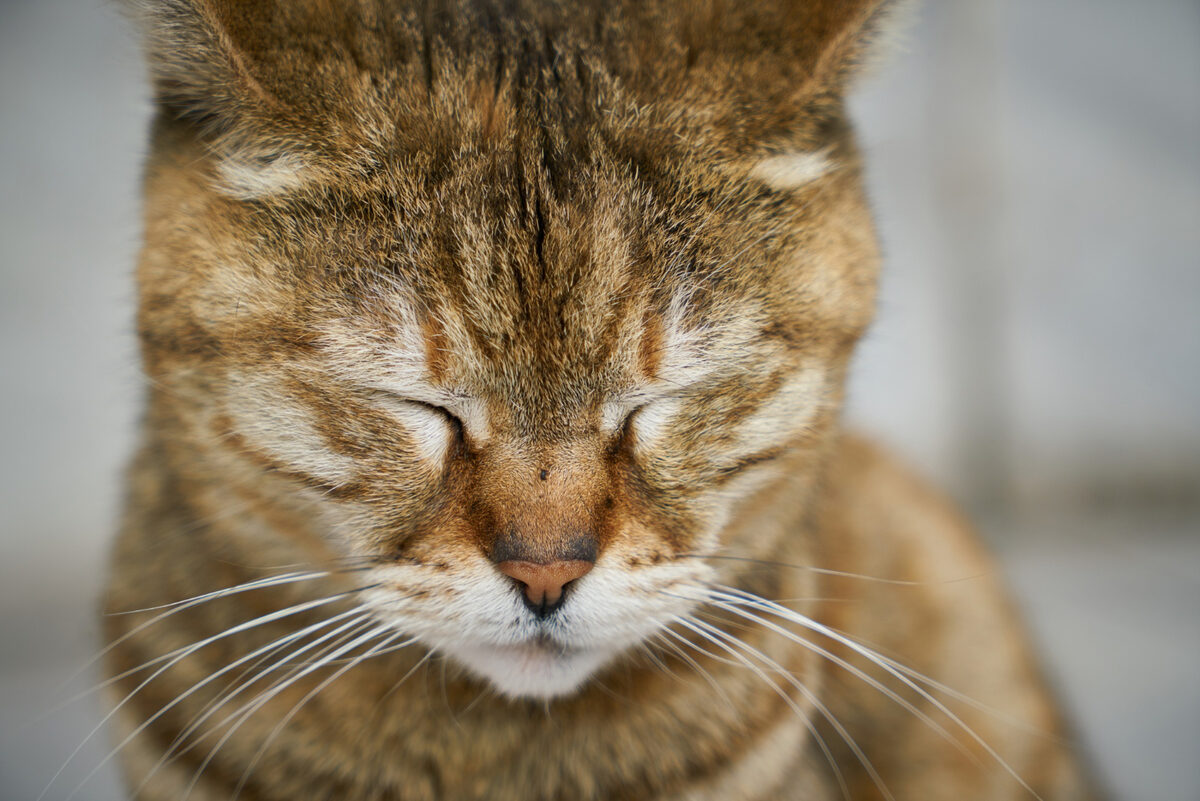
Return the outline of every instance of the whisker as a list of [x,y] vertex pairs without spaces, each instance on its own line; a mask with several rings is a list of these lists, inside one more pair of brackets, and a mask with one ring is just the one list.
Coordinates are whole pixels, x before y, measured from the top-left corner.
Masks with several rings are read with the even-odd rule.
[[[288,669],[287,673],[260,690],[255,696],[231,711],[210,727],[208,731],[194,738],[191,743],[179,749],[174,758],[181,756],[199,745],[237,719],[248,717],[247,712],[253,707],[269,693],[296,678],[307,668],[315,669],[324,666],[328,657],[331,662],[335,651],[376,623],[370,614],[364,614],[323,635],[304,648],[322,646],[316,653],[314,661],[295,664],[288,664],[290,658],[294,657],[295,653],[284,657],[259,672],[237,689],[237,694],[259,682],[277,669]],[[232,695],[223,699],[197,723],[201,724],[232,700]],[[189,728],[194,732],[198,726]],[[238,720],[238,725],[245,721]]]
[[[250,717],[285,689],[300,679],[323,666],[325,662],[319,662],[303,669],[280,685],[262,694],[250,703],[251,708],[224,734],[208,754],[195,773],[181,799],[185,801],[194,789],[204,771],[224,744]],[[330,658],[336,658],[371,640],[384,634],[393,627],[389,623],[374,628],[333,652]]]
[[665,638],[666,635],[673,635],[677,637],[680,636],[667,628],[653,635],[656,639],[661,638],[661,644],[671,649],[675,654],[696,671],[723,700],[730,710],[736,714],[737,709],[724,689],[707,670],[678,645],[674,642]]
[[[796,703],[794,699],[782,689],[760,668],[743,655],[704,629],[713,629],[699,621],[692,621],[677,615],[675,621],[732,656],[738,665],[748,668],[766,683],[787,705],[803,723],[816,742],[828,761],[846,801],[850,800],[847,783],[831,752],[809,717]],[[684,643],[709,656],[708,652],[685,638],[675,635]],[[808,696],[809,691],[791,677],[795,687]]]
[[303,571],[262,578],[231,587],[208,592],[171,602],[146,607],[104,613],[106,617],[124,616],[172,608],[179,606],[188,606],[218,597],[236,594],[263,587],[294,582],[329,575],[324,571]]
[[[742,648],[778,672],[809,700],[842,739],[884,797],[890,801],[896,801],[872,763],[856,741],[827,706],[788,670],[758,649],[713,625],[697,621],[697,623],[723,639]],[[825,743],[818,737],[819,742],[827,758],[837,771],[836,763]],[[840,781],[844,794],[849,794],[844,781]]]
[[[323,681],[303,697],[279,722],[264,741],[250,761],[233,793],[231,801],[236,801],[255,766],[273,741],[287,724],[299,711],[310,700],[347,672],[364,661],[383,652],[382,649],[390,647],[393,651],[415,642],[414,638],[407,639],[399,647],[390,645],[406,635],[399,631],[348,663]],[[421,663],[419,662],[401,679],[401,683],[409,677]]]
[[864,671],[819,645],[801,637],[794,632],[789,631],[768,620],[761,618],[733,605],[710,599],[710,603],[729,612],[737,615],[780,634],[837,665],[899,705],[931,728],[971,760],[978,762],[947,730],[906,699]]
[[813,566],[764,559],[712,553],[681,553],[676,555],[681,558],[716,559],[741,562],[760,565],[767,567],[781,567],[810,572],[821,575],[867,581],[897,586],[914,587],[936,586],[973,580],[981,576],[974,575],[931,581],[920,581],[888,578]]
[[261,671],[229,693],[219,695],[203,708],[197,718],[193,719],[174,739],[157,763],[145,777],[137,789],[139,791],[154,774],[176,756],[185,753],[187,749],[176,751],[207,720],[222,707],[247,688],[297,655],[310,649],[369,618],[369,614],[362,614],[366,607],[360,606],[282,638],[238,660],[187,691],[146,721],[134,735],[168,709],[207,682],[232,668],[264,651],[269,653],[287,645],[306,635],[345,618],[355,616],[354,618],[315,640],[290,653],[269,667]]
[[641,653],[658,669],[662,672],[676,679],[680,678],[654,651],[651,645],[653,639],[638,643],[637,650]]
[[[381,701],[389,697],[412,675],[432,658],[435,653],[431,650],[427,650],[425,654],[414,664],[412,668],[403,675],[380,699]],[[407,644],[403,643],[399,646],[385,649],[376,653],[375,656],[378,656],[400,650],[402,647],[406,647]],[[468,711],[482,696],[482,691],[471,704],[463,711]]]
[[[489,684],[482,682],[479,691],[471,701],[461,710],[460,715],[467,715],[485,698],[496,694]],[[396,685],[389,691],[388,695],[395,691],[399,685]],[[432,652],[428,652],[422,661],[428,658]]]
[[[406,641],[406,642],[393,646],[388,647],[373,653],[372,656],[375,657],[397,652],[407,647],[412,643]],[[404,677],[408,677],[406,673]],[[415,637],[413,642],[416,642]]]
[[[113,675],[87,689],[74,694],[56,705],[46,712],[44,717],[98,691],[110,686],[129,676],[140,672],[160,663],[171,659],[192,647],[188,645],[154,657],[134,667]],[[183,611],[179,608],[162,614],[151,620],[141,624],[112,642],[73,675],[77,676],[114,648],[143,629],[177,611]],[[382,586],[377,583],[356,588],[330,597],[333,598],[342,597]],[[63,683],[64,687],[72,679],[68,679]]]
[[[904,699],[874,679],[830,652],[807,640],[796,640],[796,633],[780,629],[770,622],[754,616],[745,616],[738,610],[729,610],[756,624],[768,627],[798,642],[846,670],[882,693],[930,726],[952,745],[976,764],[980,761],[952,737],[944,728],[924,715]],[[868,642],[859,641],[860,645],[872,648],[878,657],[886,661],[890,666],[962,703],[1026,732],[1059,743],[1065,743],[1064,739],[987,705],[881,653]],[[749,630],[749,625],[722,620],[725,625],[733,625]],[[844,636],[849,636],[845,631],[829,627]],[[703,611],[697,611],[692,614],[696,617],[704,616]],[[781,604],[786,601],[773,600],[774,603]]]
[[737,607],[723,602],[713,597],[705,596],[698,599],[737,615],[752,623],[769,629],[810,650],[842,668],[915,716],[938,733],[970,759],[975,759],[948,731],[906,699],[867,673],[819,645],[800,637],[795,633]]
[[1035,798],[1041,801],[1040,797],[1024,779],[984,739],[943,703],[901,672],[891,667],[871,649],[861,645],[851,638],[803,615],[755,595],[730,587],[718,587],[713,595],[723,598],[731,603],[743,603],[791,621],[840,643],[878,666],[911,689],[949,719],[988,754],[997,764]]
[[[182,653],[167,662],[139,684],[110,710],[68,757],[64,763],[52,777],[36,800],[41,801],[54,783],[85,746],[126,703],[151,682],[175,664],[204,647],[228,636],[330,603],[340,600],[353,592],[343,592],[335,595],[294,605],[259,617],[237,625],[185,647]],[[91,771],[80,785],[71,794],[71,798],[112,757],[111,753],[101,764]]]
[[[984,703],[928,676],[894,659],[883,654],[871,643],[859,640],[860,644],[871,648],[879,658],[911,678],[956,700],[1026,733],[1041,737],[1060,744],[1065,744],[1069,741]],[[829,627],[843,636],[850,636],[846,631],[833,627]]]
[[167,750],[168,754],[180,743],[181,736],[190,733],[193,724],[212,709],[224,705],[230,699],[240,693],[244,688],[257,682],[269,674],[287,665],[298,653],[302,653],[305,648],[299,648],[281,657],[274,663],[263,667],[277,652],[284,649],[288,642],[269,651],[239,672],[237,676],[230,679],[217,695],[208,701],[191,720],[185,730],[173,740]]
[[[97,653],[65,679],[62,686],[68,685],[95,664],[113,649],[131,637],[175,613],[211,600],[257,589],[327,576],[330,572],[322,571],[306,571],[273,576],[253,581],[169,603],[144,608],[105,613],[109,617],[123,616],[166,609],[166,611],[140,624],[113,641]],[[57,705],[45,714],[50,714],[105,686],[110,682],[105,682],[87,691],[76,695]]]

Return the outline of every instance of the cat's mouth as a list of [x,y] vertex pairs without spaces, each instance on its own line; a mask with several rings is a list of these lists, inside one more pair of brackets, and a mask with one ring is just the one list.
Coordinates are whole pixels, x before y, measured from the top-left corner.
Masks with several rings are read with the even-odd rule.
[[559,642],[545,632],[541,632],[514,646],[520,648],[549,655],[569,656],[572,652],[580,650],[569,645]]
[[[589,678],[638,646],[691,608],[693,601],[678,590],[705,581],[705,565],[695,560],[646,567],[635,573],[621,564],[599,565],[568,591],[554,609],[533,608],[490,563],[448,579],[441,573],[432,576],[405,566],[379,569],[380,589],[368,591],[365,603],[399,629],[509,697],[549,699],[573,694],[586,684]],[[441,590],[439,605],[428,602],[432,591]]]
[[585,653],[584,649],[568,647],[555,642],[544,636],[540,636],[516,644],[504,646],[492,646],[496,652],[512,658],[542,661],[551,663],[555,660],[568,661]]
[[483,650],[491,650],[504,658],[527,660],[532,664],[566,664],[597,650],[563,642],[555,638],[545,631],[510,644],[482,646]]

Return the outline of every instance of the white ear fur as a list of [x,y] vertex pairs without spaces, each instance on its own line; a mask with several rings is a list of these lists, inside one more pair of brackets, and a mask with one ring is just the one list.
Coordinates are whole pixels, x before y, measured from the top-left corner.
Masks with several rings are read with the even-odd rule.
[[268,160],[238,155],[227,156],[216,166],[219,177],[218,189],[224,193],[241,200],[254,200],[281,194],[297,189],[305,182],[305,164],[300,157],[285,153]]
[[829,149],[815,151],[805,151],[786,153],[767,157],[758,162],[751,170],[751,176],[763,181],[773,188],[782,191],[798,189],[820,178],[836,167],[835,163],[829,159]]

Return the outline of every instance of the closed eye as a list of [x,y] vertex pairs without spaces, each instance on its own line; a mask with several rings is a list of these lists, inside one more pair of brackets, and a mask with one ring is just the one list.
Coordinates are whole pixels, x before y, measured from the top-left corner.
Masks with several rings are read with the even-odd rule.
[[632,432],[633,419],[643,407],[647,406],[647,401],[636,402],[632,403],[628,400],[621,399],[607,402],[602,406],[600,423],[602,432],[610,438],[614,448],[627,439]]
[[665,394],[649,399],[643,399],[635,405],[612,403],[604,410],[607,424],[605,430],[611,432],[613,447],[621,447],[625,445],[635,446],[639,448],[650,447],[662,436],[668,426],[672,423],[680,409],[681,401],[678,396]]
[[623,442],[628,441],[633,434],[633,428],[635,419],[641,411],[647,407],[648,403],[642,403],[632,409],[627,413],[618,430],[618,439]]
[[464,433],[464,425],[461,419],[447,408],[422,401],[409,399],[405,399],[406,402],[415,406],[423,409],[432,414],[439,415],[451,428],[457,440],[462,440]]
[[464,441],[465,433],[462,419],[443,406],[375,389],[372,393],[378,402],[401,421],[419,443],[428,457],[444,457],[447,447],[452,443],[458,444]]

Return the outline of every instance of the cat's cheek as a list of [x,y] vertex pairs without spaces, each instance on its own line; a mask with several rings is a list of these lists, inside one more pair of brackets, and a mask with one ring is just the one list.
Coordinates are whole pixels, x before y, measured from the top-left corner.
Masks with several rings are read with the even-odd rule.
[[311,476],[315,481],[333,486],[348,484],[356,478],[358,466],[354,460],[331,449],[318,430],[317,422],[310,410],[292,398],[278,381],[268,376],[231,372],[228,391],[223,399],[221,411],[213,421],[214,431],[228,447],[241,454],[284,470]]

